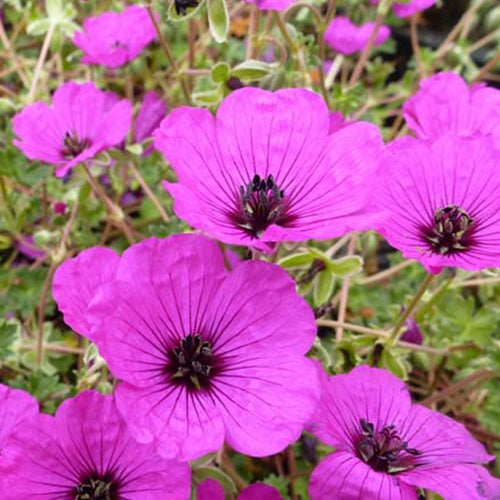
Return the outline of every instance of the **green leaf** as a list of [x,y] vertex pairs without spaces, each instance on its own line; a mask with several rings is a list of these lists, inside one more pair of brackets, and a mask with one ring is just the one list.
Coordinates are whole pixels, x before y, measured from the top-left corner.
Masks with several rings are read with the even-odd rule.
[[52,23],[51,19],[45,18],[44,19],[36,20],[30,23],[27,27],[27,32],[29,35],[36,36],[44,35],[48,31],[50,26]]
[[315,283],[313,296],[315,305],[318,306],[322,305],[328,302],[330,299],[332,297],[335,285],[335,277],[330,270],[326,269],[318,273],[317,277],[315,279]]
[[62,13],[63,9],[62,0],[46,0],[45,5],[47,14],[49,18],[54,19],[58,19],[62,17]]
[[3,319],[0,323],[0,366],[2,360],[12,353],[12,345],[16,337],[17,325],[8,323]]
[[195,103],[201,106],[214,106],[218,104],[221,100],[223,96],[220,86],[216,88],[208,91],[198,92],[192,93],[192,98]]
[[352,275],[360,272],[362,268],[363,264],[363,259],[359,256],[346,256],[348,257],[343,257],[336,260],[326,262],[327,265],[330,271],[331,272],[338,276]]
[[311,264],[315,258],[314,254],[308,252],[301,253],[290,255],[283,258],[278,261],[278,265],[286,269],[296,267],[307,265]]
[[267,76],[277,67],[276,63],[266,63],[262,61],[254,60],[250,59],[234,67],[231,71],[230,75],[243,81],[249,81],[258,80]]
[[134,144],[126,146],[126,151],[127,151],[134,155],[139,156],[143,153],[143,148],[141,144]]
[[392,373],[398,377],[402,379],[406,379],[407,375],[407,370],[405,365],[401,358],[396,356],[385,347],[384,348],[381,355],[380,362],[380,366],[388,369]]
[[211,76],[212,80],[216,83],[222,83],[228,80],[229,76],[230,68],[228,64],[224,62],[216,64],[212,69]]
[[185,14],[178,14],[175,8],[175,3],[173,0],[170,4],[167,11],[167,18],[174,22],[179,22],[183,21],[188,18],[193,16],[201,7],[206,2],[203,0],[198,3],[197,7],[188,7]]
[[229,29],[229,16],[225,0],[207,0],[207,5],[210,31],[215,41],[221,43],[226,40]]
[[232,495],[236,495],[237,490],[232,478],[220,469],[213,466],[206,466],[196,467],[196,465],[193,469],[193,479],[196,484],[199,484],[208,478],[214,479],[219,482],[226,492]]
[[70,38],[74,35],[75,31],[76,31],[80,30],[80,26],[75,23],[71,21],[67,20],[68,21],[63,21],[59,23],[59,27],[60,29],[64,34],[66,36]]

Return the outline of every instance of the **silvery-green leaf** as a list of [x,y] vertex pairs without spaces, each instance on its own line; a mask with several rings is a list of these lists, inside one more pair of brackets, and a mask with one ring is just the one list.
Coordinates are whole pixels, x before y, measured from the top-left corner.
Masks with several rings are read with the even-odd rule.
[[207,0],[207,5],[210,31],[215,41],[221,43],[226,40],[229,29],[229,14],[225,0]]
[[230,76],[238,78],[243,81],[248,81],[257,80],[262,78],[268,75],[276,68],[277,64],[275,63],[266,63],[262,61],[254,60],[250,59],[234,67],[231,71]]

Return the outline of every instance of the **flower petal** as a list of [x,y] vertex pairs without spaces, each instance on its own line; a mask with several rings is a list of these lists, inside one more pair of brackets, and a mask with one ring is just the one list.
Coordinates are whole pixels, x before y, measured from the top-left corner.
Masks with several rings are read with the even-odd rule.
[[417,496],[414,488],[398,480],[397,476],[376,472],[359,459],[346,452],[339,451],[325,457],[314,470],[311,477],[308,490],[311,500],[350,500],[357,499],[384,500],[416,500]]
[[95,247],[82,252],[76,257],[65,261],[57,270],[54,276],[52,292],[59,309],[63,313],[65,322],[75,331],[92,339],[89,320],[87,316],[87,309],[91,300],[96,294],[100,287],[114,279],[119,260],[119,256],[111,249],[103,247]]

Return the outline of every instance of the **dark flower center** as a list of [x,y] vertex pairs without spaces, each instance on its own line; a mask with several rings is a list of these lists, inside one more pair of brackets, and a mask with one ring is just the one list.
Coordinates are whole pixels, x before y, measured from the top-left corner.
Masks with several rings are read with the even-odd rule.
[[196,8],[198,5],[198,0],[175,0],[174,2],[175,10],[178,16],[179,15],[184,15],[187,13],[187,9],[190,8]]
[[260,237],[270,224],[283,224],[285,221],[285,215],[286,205],[284,202],[285,192],[279,189],[278,185],[275,183],[272,174],[265,179],[256,174],[250,182],[246,186],[240,186],[239,197],[239,211],[234,217],[236,223],[253,237]]
[[67,160],[71,160],[77,156],[90,146],[90,139],[79,139],[75,131],[71,134],[68,132],[66,132],[63,143],[62,156]]
[[360,458],[372,468],[376,471],[393,473],[407,469],[409,464],[404,462],[404,453],[415,456],[420,455],[420,451],[408,447],[408,443],[401,439],[394,425],[387,425],[380,432],[375,432],[374,425],[362,418],[360,422],[363,438],[356,446]]
[[474,221],[465,210],[456,205],[449,205],[435,211],[433,219],[433,226],[425,231],[425,236],[434,252],[443,255],[451,254],[463,251],[467,249],[471,242],[471,231]]
[[95,478],[90,478],[77,486],[75,500],[117,500],[117,497],[114,491],[113,485],[111,481]]
[[170,363],[168,369],[171,381],[181,383],[192,389],[207,388],[210,384],[209,378],[212,371],[214,361],[210,342],[203,340],[199,334],[189,334],[181,340],[180,344],[169,351],[169,357]]

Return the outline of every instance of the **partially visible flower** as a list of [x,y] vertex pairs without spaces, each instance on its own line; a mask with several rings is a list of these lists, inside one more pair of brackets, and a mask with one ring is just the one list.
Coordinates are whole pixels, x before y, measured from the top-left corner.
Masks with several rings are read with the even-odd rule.
[[119,100],[115,94],[98,90],[92,82],[82,84],[69,82],[60,86],[53,95],[52,106],[39,102],[29,105],[13,118],[13,131],[19,138],[12,141],[30,160],[40,160],[56,166],[56,176],[63,177],[72,168],[79,163],[92,158],[98,153],[120,143],[130,129],[132,109],[128,100]]
[[53,204],[53,208],[54,214],[64,215],[66,212],[67,208],[67,204],[64,202],[54,202]]
[[[112,281],[115,277],[120,258],[116,252],[106,247],[93,247],[81,253],[77,256],[59,266],[53,280],[52,292],[59,309],[63,313],[65,323],[80,334],[94,340],[91,334],[91,326],[87,316],[87,310],[90,302],[102,285]],[[68,287],[66,283],[74,283],[74,287]]]
[[91,249],[64,263],[54,275],[54,296],[68,323],[97,344],[112,373],[123,381],[116,389],[117,404],[133,435],[139,442],[152,442],[163,456],[192,459],[221,448],[224,440],[235,450],[253,456],[269,455],[279,451],[298,438],[317,401],[318,393],[317,375],[311,361],[305,357],[314,340],[316,329],[312,310],[296,292],[293,280],[280,267],[261,261],[244,261],[231,271],[226,270],[222,252],[216,243],[199,235],[176,235],[163,240],[149,239],[128,248],[119,260],[110,250],[106,255],[102,249]]
[[45,251],[35,245],[33,236],[29,235],[25,237],[16,237],[15,247],[19,253],[28,258],[34,260],[42,257],[46,255]]
[[[282,500],[282,497],[276,489],[268,485],[261,483],[256,483],[248,486],[241,491],[236,500]],[[196,500],[225,500],[225,495],[224,490],[219,482],[209,478],[205,480],[197,486],[196,495]]]
[[94,391],[86,391],[62,403],[54,417],[44,414],[23,422],[11,435],[4,449],[6,456],[6,466],[3,472],[4,482],[2,498],[8,500],[18,500],[22,498],[68,499],[107,499],[130,498],[137,500],[153,500],[159,498],[167,500],[184,500],[190,496],[190,472],[187,464],[182,464],[156,456],[150,446],[138,443],[132,439],[122,419],[116,409],[114,398]]
[[407,342],[420,345],[423,343],[423,337],[421,331],[417,322],[411,317],[405,322],[406,329],[403,332],[401,336],[401,340]]
[[[352,23],[348,17],[340,16],[336,16],[330,23],[324,35],[326,43],[334,50],[345,55],[349,55],[359,51],[362,51],[368,42],[374,27],[374,22],[366,22],[359,26]],[[378,30],[374,45],[377,46],[385,42],[390,36],[391,32],[389,26],[381,25]]]
[[164,183],[165,188],[173,196],[175,213],[193,226],[203,230],[222,241],[272,251],[275,242],[333,238],[354,230],[363,230],[372,227],[377,214],[369,208],[379,166],[378,156],[383,146],[378,129],[370,123],[356,123],[329,135],[330,118],[327,106],[317,94],[304,89],[285,89],[274,93],[254,88],[244,88],[234,92],[224,99],[215,118],[207,110],[185,107],[172,110],[155,133],[155,145],[165,156],[177,174],[179,183]]
[[24,420],[32,417],[38,413],[39,409],[37,401],[28,393],[22,390],[14,389],[0,383],[0,464],[3,460],[3,450],[7,440],[16,427]]
[[[152,137],[154,130],[156,130],[167,113],[167,107],[165,103],[158,95],[155,91],[150,91],[145,94],[134,124],[134,141],[138,143],[143,141],[148,138]],[[149,154],[155,148],[151,145],[145,152],[145,154]]]
[[329,134],[334,133],[345,127],[355,123],[356,122],[350,121],[345,119],[341,112],[336,111],[336,112],[330,112]]
[[349,374],[328,377],[323,373],[323,395],[309,428],[325,443],[335,447],[336,451],[324,458],[312,473],[309,485],[310,500],[351,500],[355,498],[404,500],[417,498],[416,488],[421,487],[437,493],[447,500],[469,500],[494,499],[500,492],[500,481],[490,476],[485,469],[475,464],[491,461],[494,457],[487,454],[483,446],[473,438],[463,425],[437,412],[420,405],[411,403],[410,395],[404,383],[387,371],[366,366],[355,367]]
[[267,11],[268,10],[282,11],[286,9],[293,4],[297,0],[244,0],[248,3],[253,3],[257,6],[259,10]]
[[[394,13],[397,17],[404,18],[409,17],[417,12],[424,10],[432,6],[436,3],[436,0],[411,0],[405,3],[395,2],[393,5],[393,9]],[[370,4],[378,4],[381,0],[370,0]]]
[[469,87],[464,79],[456,73],[450,72],[442,72],[421,81],[419,90],[403,104],[403,114],[408,125],[420,139],[436,139],[449,131],[453,131],[462,136],[493,135],[498,146],[500,146],[500,91],[481,83],[475,84]]
[[449,133],[431,144],[426,141],[410,138],[394,141],[382,158],[385,167],[378,180],[377,200],[389,216],[377,229],[392,246],[402,251],[404,257],[418,259],[430,272],[439,272],[444,266],[461,268],[471,271],[500,266],[500,177],[498,173],[499,152],[495,149],[490,137],[466,138]]
[[82,32],[76,31],[72,42],[84,52],[81,62],[87,64],[95,64],[115,68],[123,65],[138,56],[143,49],[156,38],[156,31],[146,9],[132,4],[122,12],[105,12],[97,16],[85,19]]

